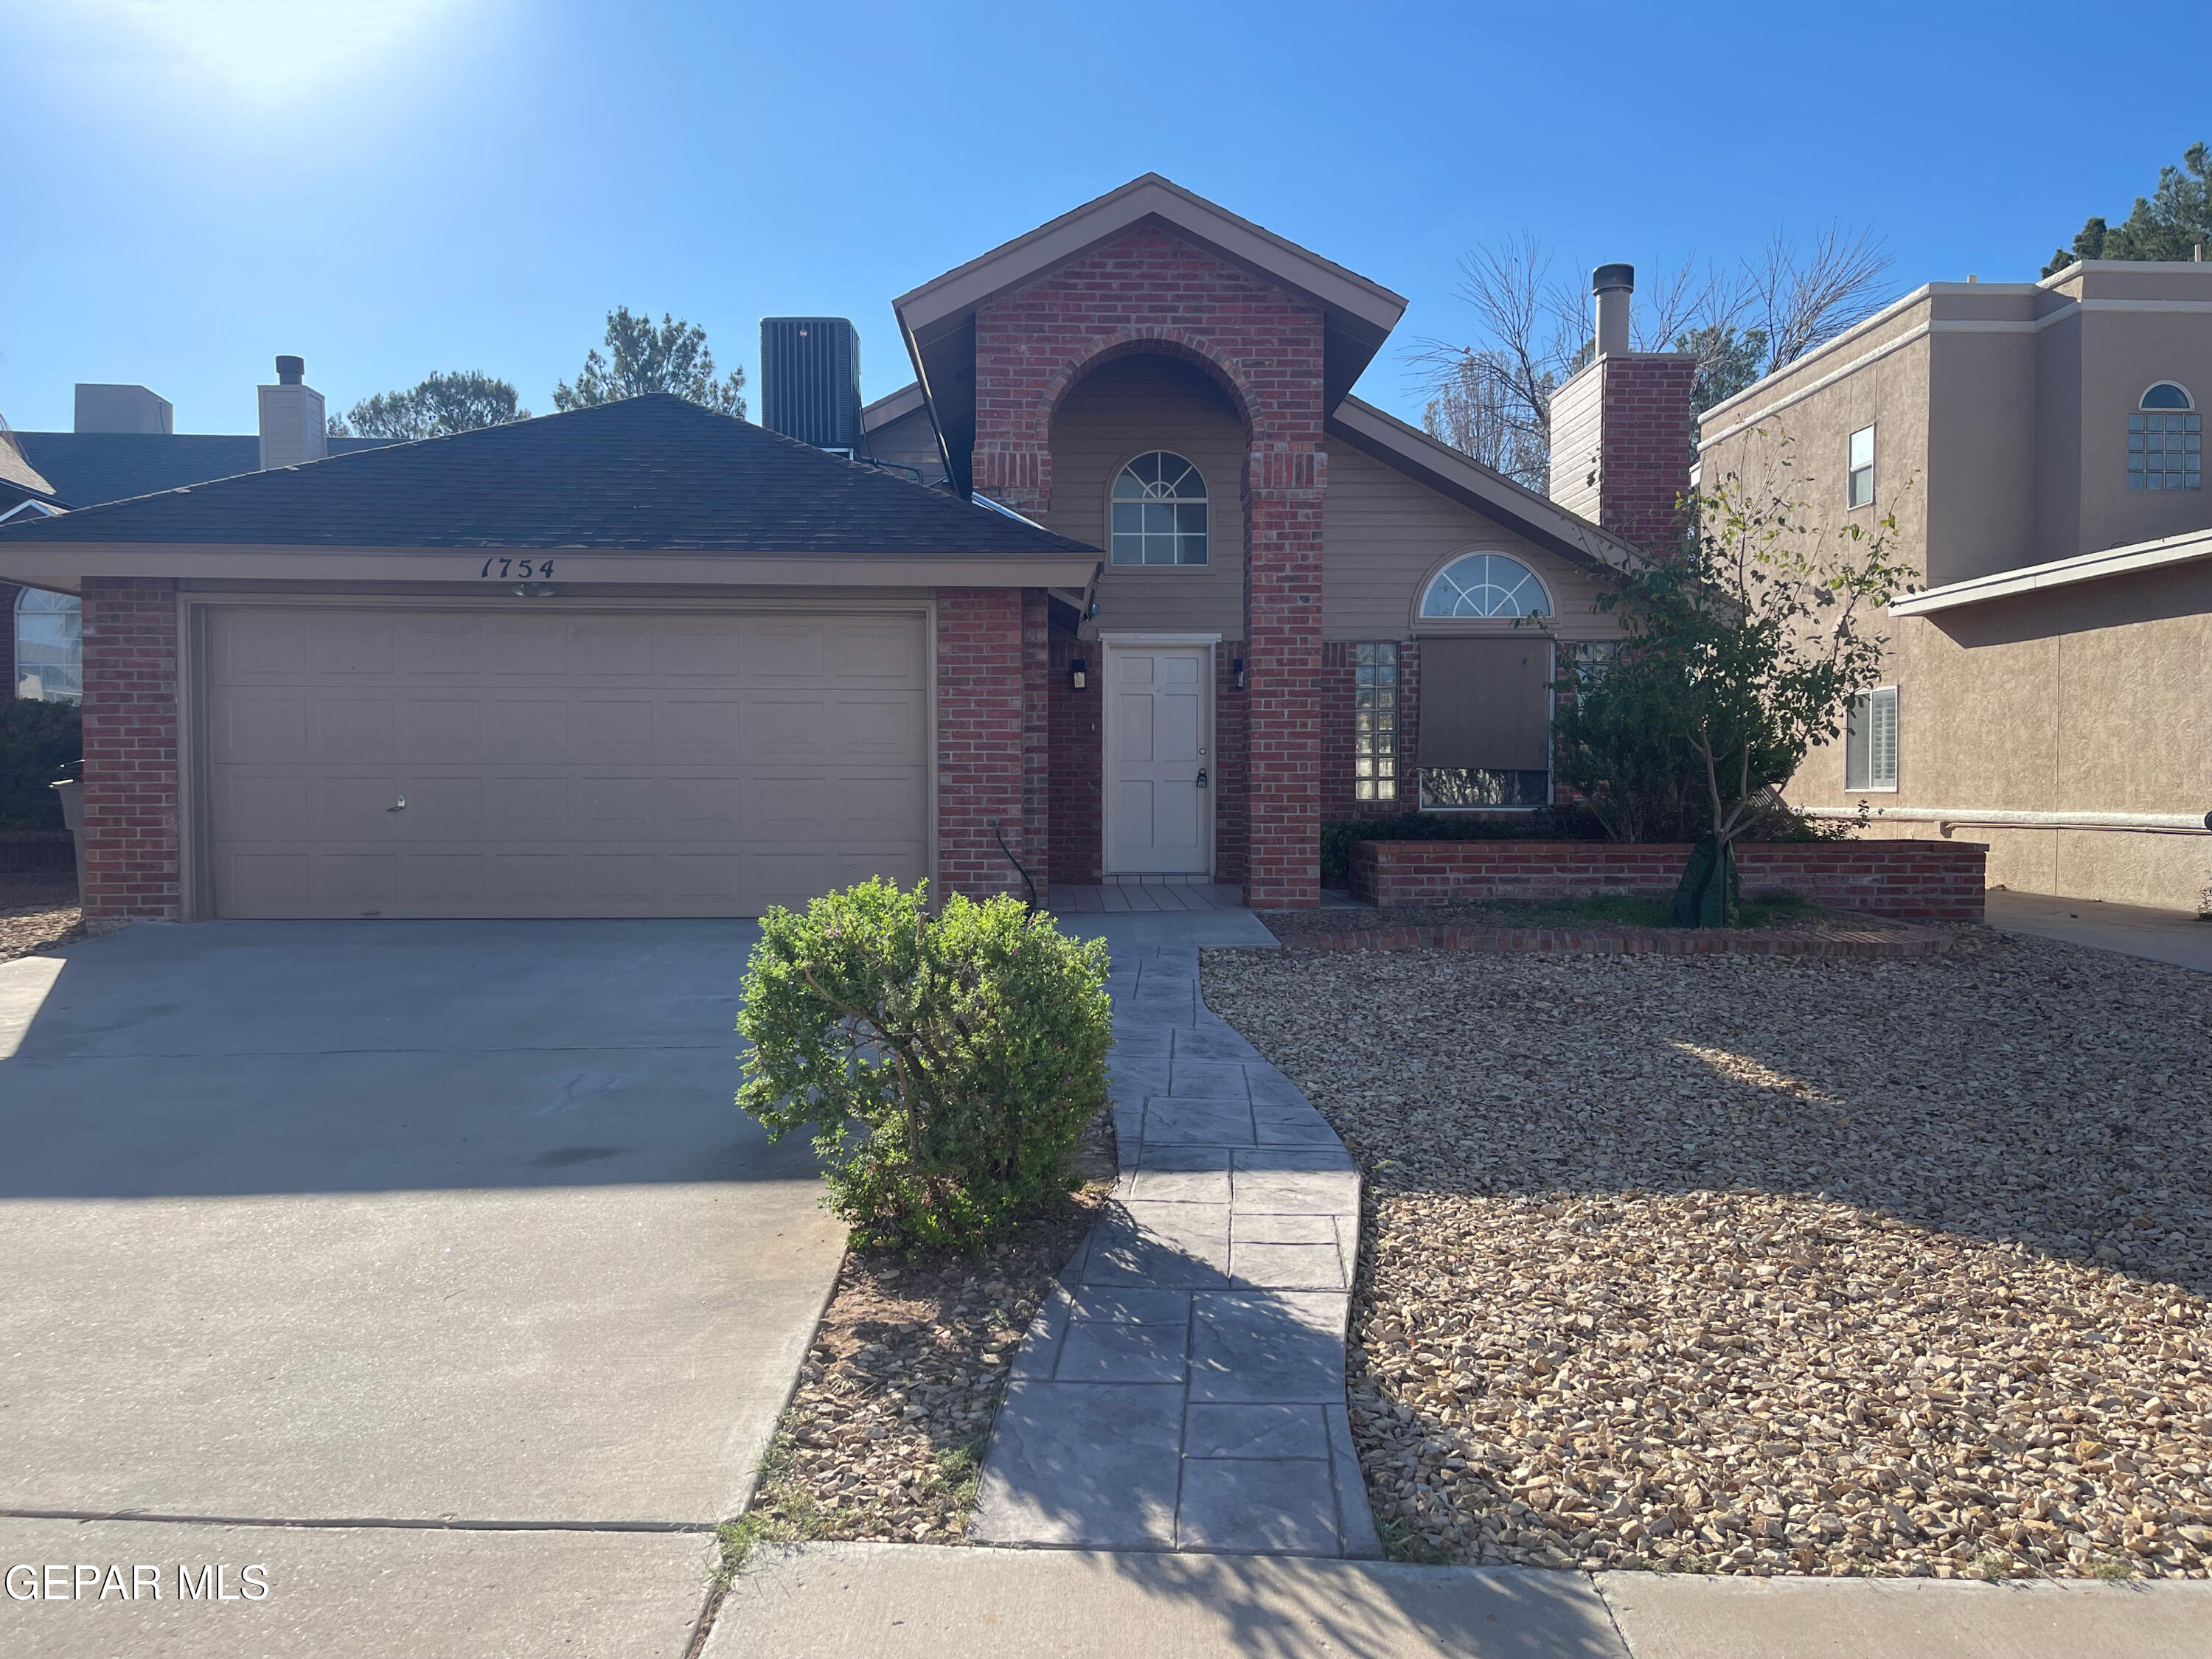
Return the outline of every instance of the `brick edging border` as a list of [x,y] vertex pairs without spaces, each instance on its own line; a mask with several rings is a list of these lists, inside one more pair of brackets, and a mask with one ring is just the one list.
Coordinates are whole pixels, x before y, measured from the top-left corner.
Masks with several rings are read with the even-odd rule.
[[1736,955],[1840,957],[1914,957],[1943,954],[1952,946],[1950,939],[1935,930],[1905,926],[1875,932],[1801,933],[1761,931],[1526,928],[1438,926],[1366,928],[1284,941],[1285,949],[1327,951],[1463,950],[1510,953],[1650,954],[1675,956]]

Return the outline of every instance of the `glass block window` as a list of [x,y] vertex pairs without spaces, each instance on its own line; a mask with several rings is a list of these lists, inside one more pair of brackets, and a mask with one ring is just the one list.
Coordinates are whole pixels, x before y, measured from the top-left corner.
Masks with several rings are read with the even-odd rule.
[[27,588],[18,593],[14,620],[16,696],[25,700],[77,703],[82,698],[82,641],[81,600],[76,596]]
[[1507,556],[1478,552],[1455,560],[1434,578],[1423,599],[1420,616],[1433,618],[1513,618],[1548,615],[1551,611],[1547,594],[1540,580],[1528,566]]
[[1354,786],[1356,800],[1391,802],[1398,798],[1399,646],[1394,642],[1355,644],[1351,648],[1355,672]]
[[1168,452],[1152,452],[1137,458],[1122,469],[1113,487],[1111,506],[1111,556],[1114,564],[1205,566],[1208,563],[1208,504],[1205,483],[1198,470],[1185,459]]
[[1847,471],[1847,505],[1852,508],[1870,506],[1875,501],[1875,428],[1871,425],[1850,433],[1848,442]]
[[2172,382],[2160,382],[2144,393],[2140,409],[2129,416],[2128,457],[2128,487],[2131,489],[2201,489],[2203,417],[2191,408],[2191,400],[2185,389]]

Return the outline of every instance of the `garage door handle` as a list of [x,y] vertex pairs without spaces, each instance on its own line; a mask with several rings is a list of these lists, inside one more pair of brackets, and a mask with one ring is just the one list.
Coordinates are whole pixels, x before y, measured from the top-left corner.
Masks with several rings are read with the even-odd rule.
[[387,812],[395,812],[406,809],[406,798],[402,794],[394,805],[385,809]]

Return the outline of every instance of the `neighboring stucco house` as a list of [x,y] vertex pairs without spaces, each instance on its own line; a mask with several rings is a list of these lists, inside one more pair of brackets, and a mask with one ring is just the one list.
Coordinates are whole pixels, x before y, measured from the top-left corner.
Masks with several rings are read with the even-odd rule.
[[1262,908],[1316,902],[1318,829],[1324,818],[1430,805],[1532,811],[1550,799],[1548,720],[1555,645],[1611,635],[1589,603],[1632,526],[1670,509],[1691,450],[1688,406],[1632,395],[1640,368],[1670,375],[1679,360],[1618,352],[1590,429],[1599,450],[1680,455],[1679,471],[1594,496],[1595,522],[1517,486],[1348,394],[1404,308],[1389,291],[1149,174],[899,298],[895,309],[919,383],[869,406],[854,459],[661,398],[326,459],[0,529],[0,577],[83,598],[88,906],[94,922],[219,916],[747,915],[874,871],[975,894],[1117,880],[1220,880]]
[[2212,495],[2203,487],[2203,406],[2212,392],[2212,264],[2080,263],[2037,283],[1932,283],[1703,416],[1700,459],[1706,487],[1731,472],[1762,489],[1778,478],[1826,532],[1895,516],[1899,548],[1923,574],[1926,588],[1891,606],[1889,657],[1881,687],[1861,702],[1845,742],[1817,750],[1787,793],[1802,807],[1873,811],[1876,834],[1937,836],[1954,825],[1990,845],[1990,882],[2021,890],[2196,910],[2212,907],[2205,816],[2212,805]]

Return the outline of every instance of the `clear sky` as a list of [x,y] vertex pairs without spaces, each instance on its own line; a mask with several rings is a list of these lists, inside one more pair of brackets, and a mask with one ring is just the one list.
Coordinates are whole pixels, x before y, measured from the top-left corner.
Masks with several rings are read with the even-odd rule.
[[68,428],[76,380],[143,382],[174,401],[179,431],[248,431],[275,353],[301,353],[334,411],[438,369],[478,368],[511,380],[542,413],[619,301],[702,323],[720,362],[753,367],[763,314],[843,313],[860,325],[870,398],[910,378],[891,323],[890,296],[1149,169],[1408,295],[1410,312],[1359,389],[1389,408],[1416,414],[1401,348],[1418,336],[1465,333],[1455,265],[1467,246],[1526,229],[1559,247],[1562,269],[1613,259],[1671,266],[1692,252],[1730,262],[1783,223],[1808,230],[1838,218],[1879,231],[1897,255],[1896,281],[2028,279],[2092,210],[2118,218],[2190,142],[2212,134],[2212,8],[2001,4],[1251,3],[799,4],[760,0],[1,0],[0,412],[21,429]]

